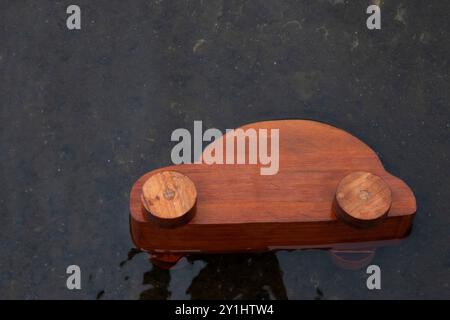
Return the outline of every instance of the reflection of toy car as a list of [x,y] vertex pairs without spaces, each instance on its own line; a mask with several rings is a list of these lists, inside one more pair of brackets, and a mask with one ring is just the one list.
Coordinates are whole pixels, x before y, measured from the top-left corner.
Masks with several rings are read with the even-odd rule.
[[198,253],[219,253],[314,248],[330,249],[336,262],[347,261],[346,253],[364,254],[362,261],[367,262],[372,253],[366,250],[408,235],[416,209],[415,197],[409,187],[401,180],[386,172],[374,151],[349,133],[322,123],[302,120],[281,120],[255,123],[241,127],[245,129],[279,129],[279,174],[268,176],[260,175],[259,165],[224,165],[184,164],[157,169],[142,176],[134,185],[130,193],[131,232],[134,243],[138,248],[148,251],[156,262],[175,263],[181,256]]

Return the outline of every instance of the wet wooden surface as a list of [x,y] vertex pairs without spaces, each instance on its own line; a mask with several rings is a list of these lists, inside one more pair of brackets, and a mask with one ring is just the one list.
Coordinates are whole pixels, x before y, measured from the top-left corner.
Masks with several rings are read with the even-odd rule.
[[[137,246],[147,250],[193,252],[223,252],[272,249],[277,248],[318,246],[329,247],[337,244],[402,238],[408,234],[416,208],[415,198],[411,190],[404,182],[385,171],[375,153],[366,145],[358,139],[344,131],[319,122],[300,120],[283,120],[262,122],[246,125],[242,129],[280,129],[280,166],[278,174],[268,176],[260,175],[259,165],[214,165],[198,164],[170,166],[147,173],[134,184],[130,197],[131,223],[133,238]],[[377,226],[364,230],[349,226],[336,218],[333,206],[336,190],[340,180],[353,171],[369,171],[383,178],[392,190],[392,203],[387,219]],[[140,201],[143,184],[150,176],[164,170],[173,170],[185,174],[194,182],[198,193],[196,216],[184,226],[169,230],[163,229],[149,221]]]

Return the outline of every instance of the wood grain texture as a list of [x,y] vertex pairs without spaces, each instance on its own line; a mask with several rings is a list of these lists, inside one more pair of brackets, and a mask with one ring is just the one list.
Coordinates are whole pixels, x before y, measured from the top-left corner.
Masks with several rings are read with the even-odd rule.
[[342,179],[339,183],[336,192],[336,205],[335,209],[337,217],[353,226],[367,228],[381,222],[387,215],[392,203],[391,195],[391,191],[387,183],[380,177],[369,172],[357,171],[349,174]]
[[[322,123],[304,120],[281,120],[254,123],[241,127],[259,129],[279,129],[280,145],[280,166],[278,174],[270,176],[260,176],[260,165],[221,165],[187,164],[166,167],[149,172],[137,180],[130,192],[131,232],[134,243],[139,248],[154,252],[176,252],[181,253],[258,251],[287,248],[325,248],[338,247],[344,244],[369,242],[395,239],[405,237],[409,232],[416,209],[415,198],[410,188],[401,180],[385,171],[375,152],[362,142],[347,132]],[[392,204],[387,217],[382,223],[367,229],[354,228],[337,219],[333,207],[337,185],[344,177],[354,171],[370,172],[382,178],[392,191]],[[196,214],[186,225],[171,229],[162,228],[150,221],[141,202],[142,187],[145,181],[153,175],[164,170],[173,170],[188,176],[193,182],[197,190]]]
[[181,225],[186,223],[192,218],[197,196],[197,192],[194,184],[187,176],[175,171],[161,171],[149,177],[142,186],[141,201],[144,208],[156,224],[163,227],[172,227]]

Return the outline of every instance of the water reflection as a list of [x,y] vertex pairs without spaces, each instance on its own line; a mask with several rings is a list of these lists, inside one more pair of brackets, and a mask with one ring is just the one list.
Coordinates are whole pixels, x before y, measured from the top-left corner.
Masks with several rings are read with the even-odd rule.
[[168,289],[171,277],[169,272],[171,271],[157,267],[153,267],[150,271],[145,272],[143,276],[143,285],[151,285],[151,288],[144,291],[140,294],[139,299],[143,300],[154,299],[167,299],[170,297],[170,293]]
[[287,299],[286,291],[283,283],[282,274],[276,255],[271,252],[266,253],[254,254],[206,255],[198,255],[182,259],[174,268],[168,271],[155,266],[143,274],[143,284],[152,286],[140,293],[140,299],[257,299]]
[[[385,24],[376,35],[366,30],[363,17],[368,1],[254,1],[145,1],[90,4],[89,13],[97,22],[113,14],[118,24],[97,23],[80,37],[69,35],[60,15],[65,10],[63,2],[39,1],[39,11],[22,1],[11,1],[5,13],[10,36],[2,38],[2,48],[17,48],[2,52],[0,79],[10,93],[2,102],[2,116],[9,125],[1,127],[0,140],[3,184],[0,190],[1,231],[0,256],[0,298],[7,299],[123,299],[255,297],[348,299],[380,298],[387,299],[450,298],[450,262],[448,232],[450,225],[450,178],[448,61],[450,20],[442,13],[449,12],[450,1],[384,1],[382,7]],[[174,128],[185,127],[194,120],[203,119],[208,127],[233,128],[245,123],[288,117],[322,120],[354,133],[378,152],[387,170],[404,179],[414,188],[420,209],[415,218],[413,233],[402,247],[378,249],[373,263],[382,266],[383,290],[367,291],[365,270],[351,271],[336,269],[325,253],[315,251],[253,255],[230,255],[188,258],[178,270],[158,270],[134,249],[127,254],[130,244],[128,225],[128,191],[135,178],[149,169],[168,164],[170,157],[168,138]],[[67,291],[65,270],[69,264],[79,264],[83,271],[83,290]],[[205,39],[201,47],[192,48],[200,39]]]
[[120,262],[119,266],[122,267],[128,262],[132,260],[136,255],[143,252],[143,251],[140,250],[136,248],[131,248],[128,253],[127,258],[127,259]]

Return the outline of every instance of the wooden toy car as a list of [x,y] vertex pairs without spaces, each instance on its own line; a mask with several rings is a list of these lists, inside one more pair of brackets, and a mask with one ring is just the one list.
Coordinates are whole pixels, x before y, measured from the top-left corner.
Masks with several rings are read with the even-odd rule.
[[402,180],[386,172],[375,152],[357,138],[342,130],[320,122],[301,120],[281,120],[252,123],[241,129],[279,129],[279,172],[274,175],[260,175],[260,165],[236,164],[180,164],[151,171],[139,178],[132,187],[130,197],[130,222],[132,239],[137,247],[149,252],[157,264],[171,266],[182,256],[200,253],[256,252],[270,250],[318,248],[332,250],[335,261],[342,262],[346,253],[366,253],[371,256],[373,248],[406,237],[411,228],[416,209],[416,202],[413,192]]

